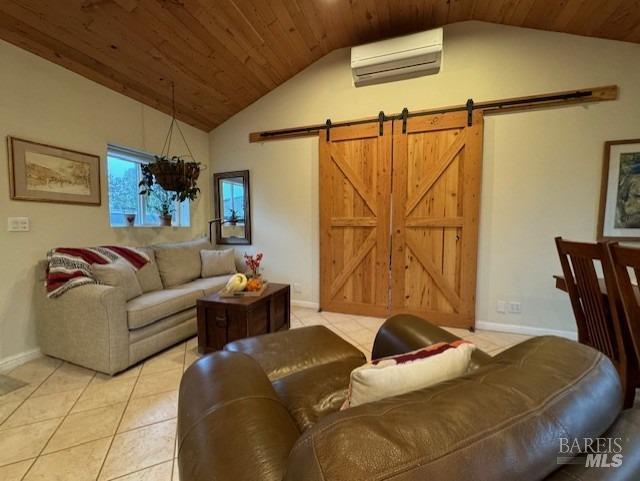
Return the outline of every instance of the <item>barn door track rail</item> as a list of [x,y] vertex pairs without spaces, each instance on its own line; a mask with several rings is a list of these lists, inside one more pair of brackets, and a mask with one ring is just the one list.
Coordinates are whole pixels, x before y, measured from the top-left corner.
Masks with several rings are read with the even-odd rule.
[[330,140],[330,130],[335,127],[356,125],[373,122],[380,122],[382,127],[382,122],[386,120],[402,120],[405,127],[408,118],[413,117],[446,113],[460,111],[467,111],[469,125],[471,125],[474,110],[482,110],[484,115],[554,107],[584,103],[615,100],[618,98],[618,89],[616,85],[550,93],[480,102],[469,99],[464,105],[460,105],[434,109],[422,110],[411,112],[406,108],[399,114],[386,115],[381,111],[377,117],[373,117],[349,121],[333,122],[328,118],[324,124],[319,124],[250,133],[249,139],[251,143],[284,139],[317,136],[319,131],[326,131],[326,139]]

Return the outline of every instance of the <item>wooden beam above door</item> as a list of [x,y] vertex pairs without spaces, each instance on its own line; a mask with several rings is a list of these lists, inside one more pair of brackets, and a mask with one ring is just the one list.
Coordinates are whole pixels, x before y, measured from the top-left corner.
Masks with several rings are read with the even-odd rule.
[[[594,102],[617,100],[619,90],[617,85],[605,86],[540,94],[478,102],[474,102],[473,109],[483,111],[484,115],[499,113],[506,113]],[[324,123],[311,125],[292,127],[283,129],[253,132],[248,135],[250,143],[305,137],[313,137],[326,128]],[[467,110],[467,104],[439,108],[413,111],[409,113],[409,117],[446,113]],[[379,121],[377,116],[348,121],[332,122],[332,127],[352,125]],[[387,116],[386,120],[402,120],[402,113],[395,113]]]

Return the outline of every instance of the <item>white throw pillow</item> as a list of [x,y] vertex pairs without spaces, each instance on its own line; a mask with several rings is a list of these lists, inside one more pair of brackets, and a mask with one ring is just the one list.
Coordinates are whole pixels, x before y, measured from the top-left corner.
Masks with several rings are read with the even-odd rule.
[[224,250],[200,250],[202,268],[201,273],[201,277],[204,278],[232,274],[236,273],[235,256],[234,249],[228,249]]
[[109,264],[93,264],[92,269],[93,275],[99,283],[114,287],[120,287],[124,289],[127,301],[133,298],[140,296],[143,292],[137,277],[135,271],[131,266],[124,262],[117,262]]
[[459,340],[451,343],[439,343],[414,351],[399,355],[374,360],[353,370],[351,376],[348,397],[341,409],[343,409],[421,389],[462,375],[468,371],[471,355],[475,348],[473,344],[463,340]]

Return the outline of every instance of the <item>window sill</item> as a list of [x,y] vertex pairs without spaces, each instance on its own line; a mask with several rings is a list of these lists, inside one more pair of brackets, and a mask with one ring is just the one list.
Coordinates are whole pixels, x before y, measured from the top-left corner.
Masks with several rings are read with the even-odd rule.
[[110,227],[114,229],[158,229],[162,228],[185,229],[189,229],[192,227],[190,226],[172,226],[150,225],[146,225],[124,226],[117,226],[111,225]]

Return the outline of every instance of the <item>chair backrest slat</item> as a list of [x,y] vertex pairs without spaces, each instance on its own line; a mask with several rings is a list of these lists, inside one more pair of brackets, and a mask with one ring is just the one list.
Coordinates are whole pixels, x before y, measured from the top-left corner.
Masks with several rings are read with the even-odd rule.
[[636,283],[640,281],[640,248],[621,246],[615,242],[607,246],[611,262],[615,275],[626,322],[627,328],[631,343],[633,347],[636,360],[640,360],[640,296],[637,285],[635,285],[628,271],[633,270],[636,279]]
[[[624,379],[627,360],[623,341],[621,321],[618,311],[619,296],[614,273],[608,255],[606,243],[592,243],[570,242],[556,237],[556,242],[561,264],[577,325],[579,341],[601,351],[610,358]],[[607,295],[603,295],[596,267],[598,263],[602,267]]]

